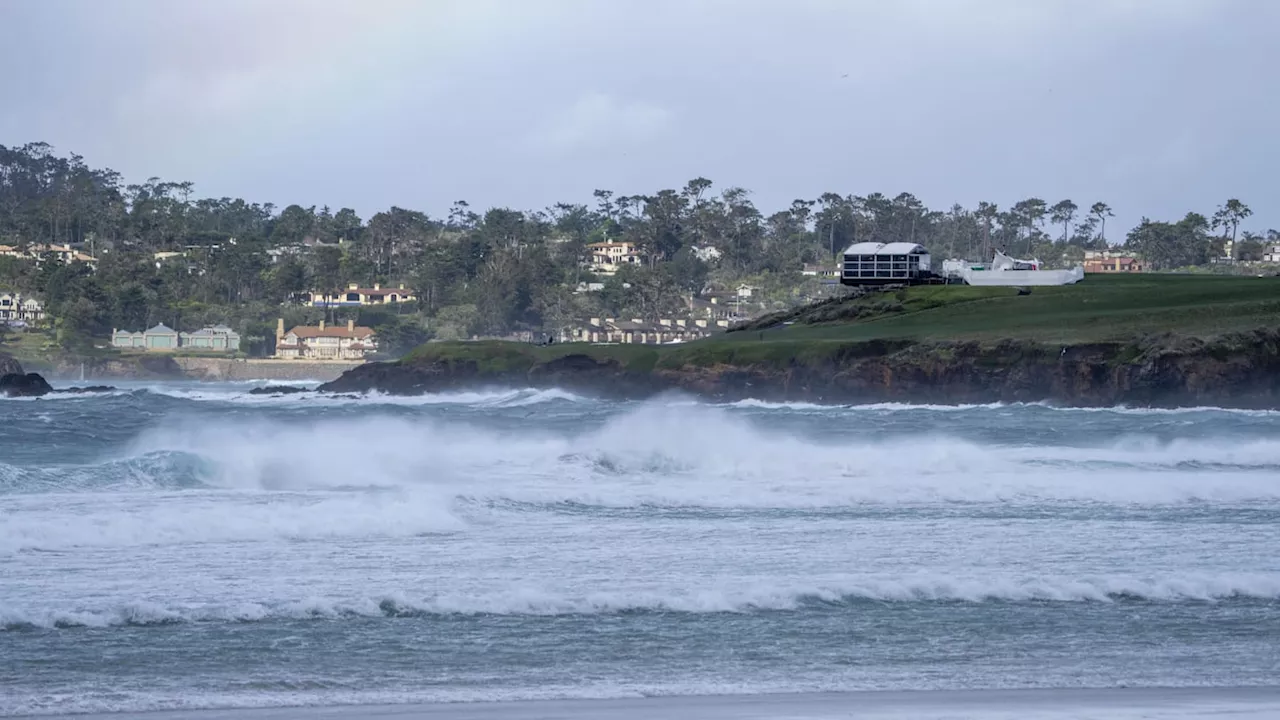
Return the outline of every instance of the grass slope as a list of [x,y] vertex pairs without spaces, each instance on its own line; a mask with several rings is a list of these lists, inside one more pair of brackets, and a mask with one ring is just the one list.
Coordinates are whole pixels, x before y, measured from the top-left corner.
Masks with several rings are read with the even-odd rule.
[[[1032,294],[1019,297],[1013,288],[953,286],[920,286],[894,294],[869,295],[850,302],[856,305],[893,305],[897,307],[850,322],[807,322],[801,317],[795,325],[763,331],[764,340],[861,340],[907,338],[922,340],[987,340],[1014,339],[1061,343],[1124,340],[1143,334],[1170,332],[1190,336],[1208,336],[1228,331],[1280,326],[1280,277],[1254,278],[1140,274],[1136,275],[1092,275],[1078,285],[1032,288]],[[716,341],[733,342],[740,333],[729,333]]]
[[918,286],[894,293],[874,293],[842,303],[828,303],[786,316],[793,324],[732,332],[699,342],[666,346],[566,344],[543,347],[507,342],[431,343],[414,350],[403,362],[473,363],[486,372],[519,371],[569,354],[585,354],[598,359],[611,359],[636,372],[685,366],[806,364],[863,354],[880,354],[915,341],[1019,340],[1056,344],[1133,340],[1144,335],[1168,333],[1204,337],[1225,332],[1280,327],[1280,278],[1257,278],[1144,274],[1128,276],[1092,276],[1074,286],[1032,288],[1032,294],[1020,297],[1013,288],[953,286]]

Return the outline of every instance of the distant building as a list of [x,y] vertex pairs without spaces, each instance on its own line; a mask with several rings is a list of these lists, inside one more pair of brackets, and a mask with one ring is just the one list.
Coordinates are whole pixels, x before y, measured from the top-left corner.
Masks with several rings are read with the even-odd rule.
[[153,253],[153,258],[156,268],[160,269],[165,262],[178,258],[185,258],[185,252],[165,251],[161,251]]
[[194,332],[179,334],[179,346],[183,349],[230,352],[239,351],[240,337],[236,332],[226,325],[215,325],[206,327]]
[[34,298],[26,297],[19,293],[13,292],[0,292],[0,322],[13,325],[37,323],[43,321],[46,317],[42,303]]
[[709,263],[713,261],[718,260],[722,257],[721,251],[713,246],[695,246],[690,249],[692,253],[698,260]]
[[1269,244],[1265,246],[1262,258],[1262,262],[1280,263],[1280,244]]
[[1086,260],[1083,265],[1085,273],[1139,273],[1144,271],[1145,267],[1139,258],[1128,256],[1120,256],[1103,259]]
[[1132,252],[1113,250],[1090,250],[1085,252],[1083,267],[1086,273],[1118,273],[1141,272],[1145,271],[1145,264]]
[[560,334],[560,342],[571,342],[637,344],[662,344],[684,342],[699,339],[728,328],[730,324],[727,320],[662,319],[647,321],[640,319],[590,318],[586,325],[573,328]]
[[176,351],[179,347],[179,333],[162,323],[144,331],[136,332],[113,330],[112,339],[112,346],[121,349],[132,349],[150,351]]
[[306,294],[308,303],[316,307],[345,307],[379,305],[412,302],[417,299],[415,293],[401,284],[394,288],[383,288],[378,282],[371,288],[362,288],[356,283],[351,283],[346,290],[339,292],[312,291]]
[[279,319],[277,327],[276,358],[285,359],[328,360],[363,360],[366,355],[377,351],[377,340],[372,328],[355,326],[354,321],[348,321],[346,326],[327,326],[323,320],[318,326],[297,326],[285,333],[283,319]]
[[805,264],[802,266],[801,275],[809,277],[838,278],[840,273],[838,269],[831,266],[815,264]]
[[176,331],[163,324],[159,324],[147,330],[136,332],[113,330],[111,346],[118,349],[170,352],[182,350],[213,352],[238,352],[240,344],[240,335],[226,325],[209,326],[190,333]]
[[618,269],[626,265],[639,265],[642,261],[642,257],[635,244],[628,242],[604,242],[591,244],[586,246],[588,253],[588,266],[593,273],[610,276],[616,273]]
[[295,257],[303,255],[308,248],[304,245],[288,245],[268,249],[266,252],[270,260],[274,264],[278,264],[284,257]]
[[30,259],[35,260],[38,266],[45,258],[51,258],[65,264],[76,262],[83,262],[92,266],[96,265],[97,259],[64,244],[36,244],[28,246],[24,252],[15,246],[5,245],[0,245],[0,256],[5,256]]
[[847,285],[905,284],[919,281],[931,275],[930,254],[922,245],[907,242],[879,243],[866,242],[852,244],[844,251],[841,272],[841,283]]

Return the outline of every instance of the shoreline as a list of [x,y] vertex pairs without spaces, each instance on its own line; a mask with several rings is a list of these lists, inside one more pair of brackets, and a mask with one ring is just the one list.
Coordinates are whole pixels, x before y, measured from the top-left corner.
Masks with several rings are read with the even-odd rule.
[[365,705],[307,705],[271,707],[109,712],[81,714],[13,716],[21,718],[75,718],[102,720],[301,720],[305,718],[413,720],[564,720],[690,718],[713,720],[834,720],[838,718],[1008,718],[1076,718],[1080,717],[1137,718],[1280,718],[1280,686],[1245,686],[1241,687],[1202,687],[1082,688],[811,692],[774,694],[680,695],[601,699],[526,700]]
[[359,367],[363,362],[339,361],[285,360],[270,358],[224,358],[201,356],[177,356],[156,353],[152,355],[137,355],[124,357],[87,359],[61,358],[54,362],[19,360],[28,372],[38,372],[47,379],[62,384],[97,384],[105,380],[158,380],[207,382],[230,381],[311,381],[322,383],[333,381],[347,371]]
[[947,405],[1044,402],[1073,407],[1130,407],[1175,408],[1208,406],[1253,410],[1280,410],[1280,329],[1222,336],[1209,340],[1171,336],[1123,342],[1053,345],[1032,341],[917,341],[908,339],[856,341],[798,341],[706,340],[679,346],[565,344],[547,347],[498,342],[425,344],[398,361],[366,363],[319,387],[322,391],[342,393],[381,392],[394,395],[471,391],[487,387],[555,389],[606,399],[640,400],[675,391],[711,401],[803,402],[836,405],[886,403],[890,402]]

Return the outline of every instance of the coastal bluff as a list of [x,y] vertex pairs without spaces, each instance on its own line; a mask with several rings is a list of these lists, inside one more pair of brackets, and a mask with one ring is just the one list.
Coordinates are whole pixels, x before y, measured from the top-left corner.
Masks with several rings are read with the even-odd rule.
[[1165,334],[1127,341],[1055,344],[1027,340],[977,341],[939,341],[891,340],[804,342],[730,340],[664,347],[568,345],[541,349],[512,343],[439,344],[426,346],[398,362],[365,364],[320,387],[327,392],[377,392],[406,395],[492,387],[560,388],[572,392],[614,399],[640,399],[675,390],[715,401],[758,400],[836,404],[891,402],[947,404],[1010,402],[1047,402],[1071,406],[1224,407],[1250,409],[1280,409],[1280,329],[1229,333],[1206,339]]

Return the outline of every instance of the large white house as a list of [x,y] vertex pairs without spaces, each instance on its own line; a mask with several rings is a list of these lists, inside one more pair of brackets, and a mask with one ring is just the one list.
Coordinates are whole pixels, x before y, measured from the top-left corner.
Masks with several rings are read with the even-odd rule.
[[416,297],[413,291],[400,284],[396,287],[384,287],[379,283],[375,283],[372,288],[362,288],[356,283],[350,283],[346,290],[336,292],[314,291],[307,293],[307,302],[316,307],[349,307],[403,303],[416,301]]
[[635,244],[628,242],[601,242],[585,246],[589,254],[588,261],[588,266],[592,272],[600,275],[611,276],[615,274],[619,268],[625,265],[639,265],[642,261],[642,256]]
[[356,326],[351,320],[344,326],[327,326],[323,320],[318,326],[297,326],[285,333],[283,319],[279,319],[277,327],[276,357],[281,359],[328,360],[358,361],[377,350],[377,340],[374,331],[370,327]]
[[20,293],[12,292],[0,292],[0,322],[15,325],[35,323],[42,321],[46,318],[42,303],[34,298],[24,296]]

